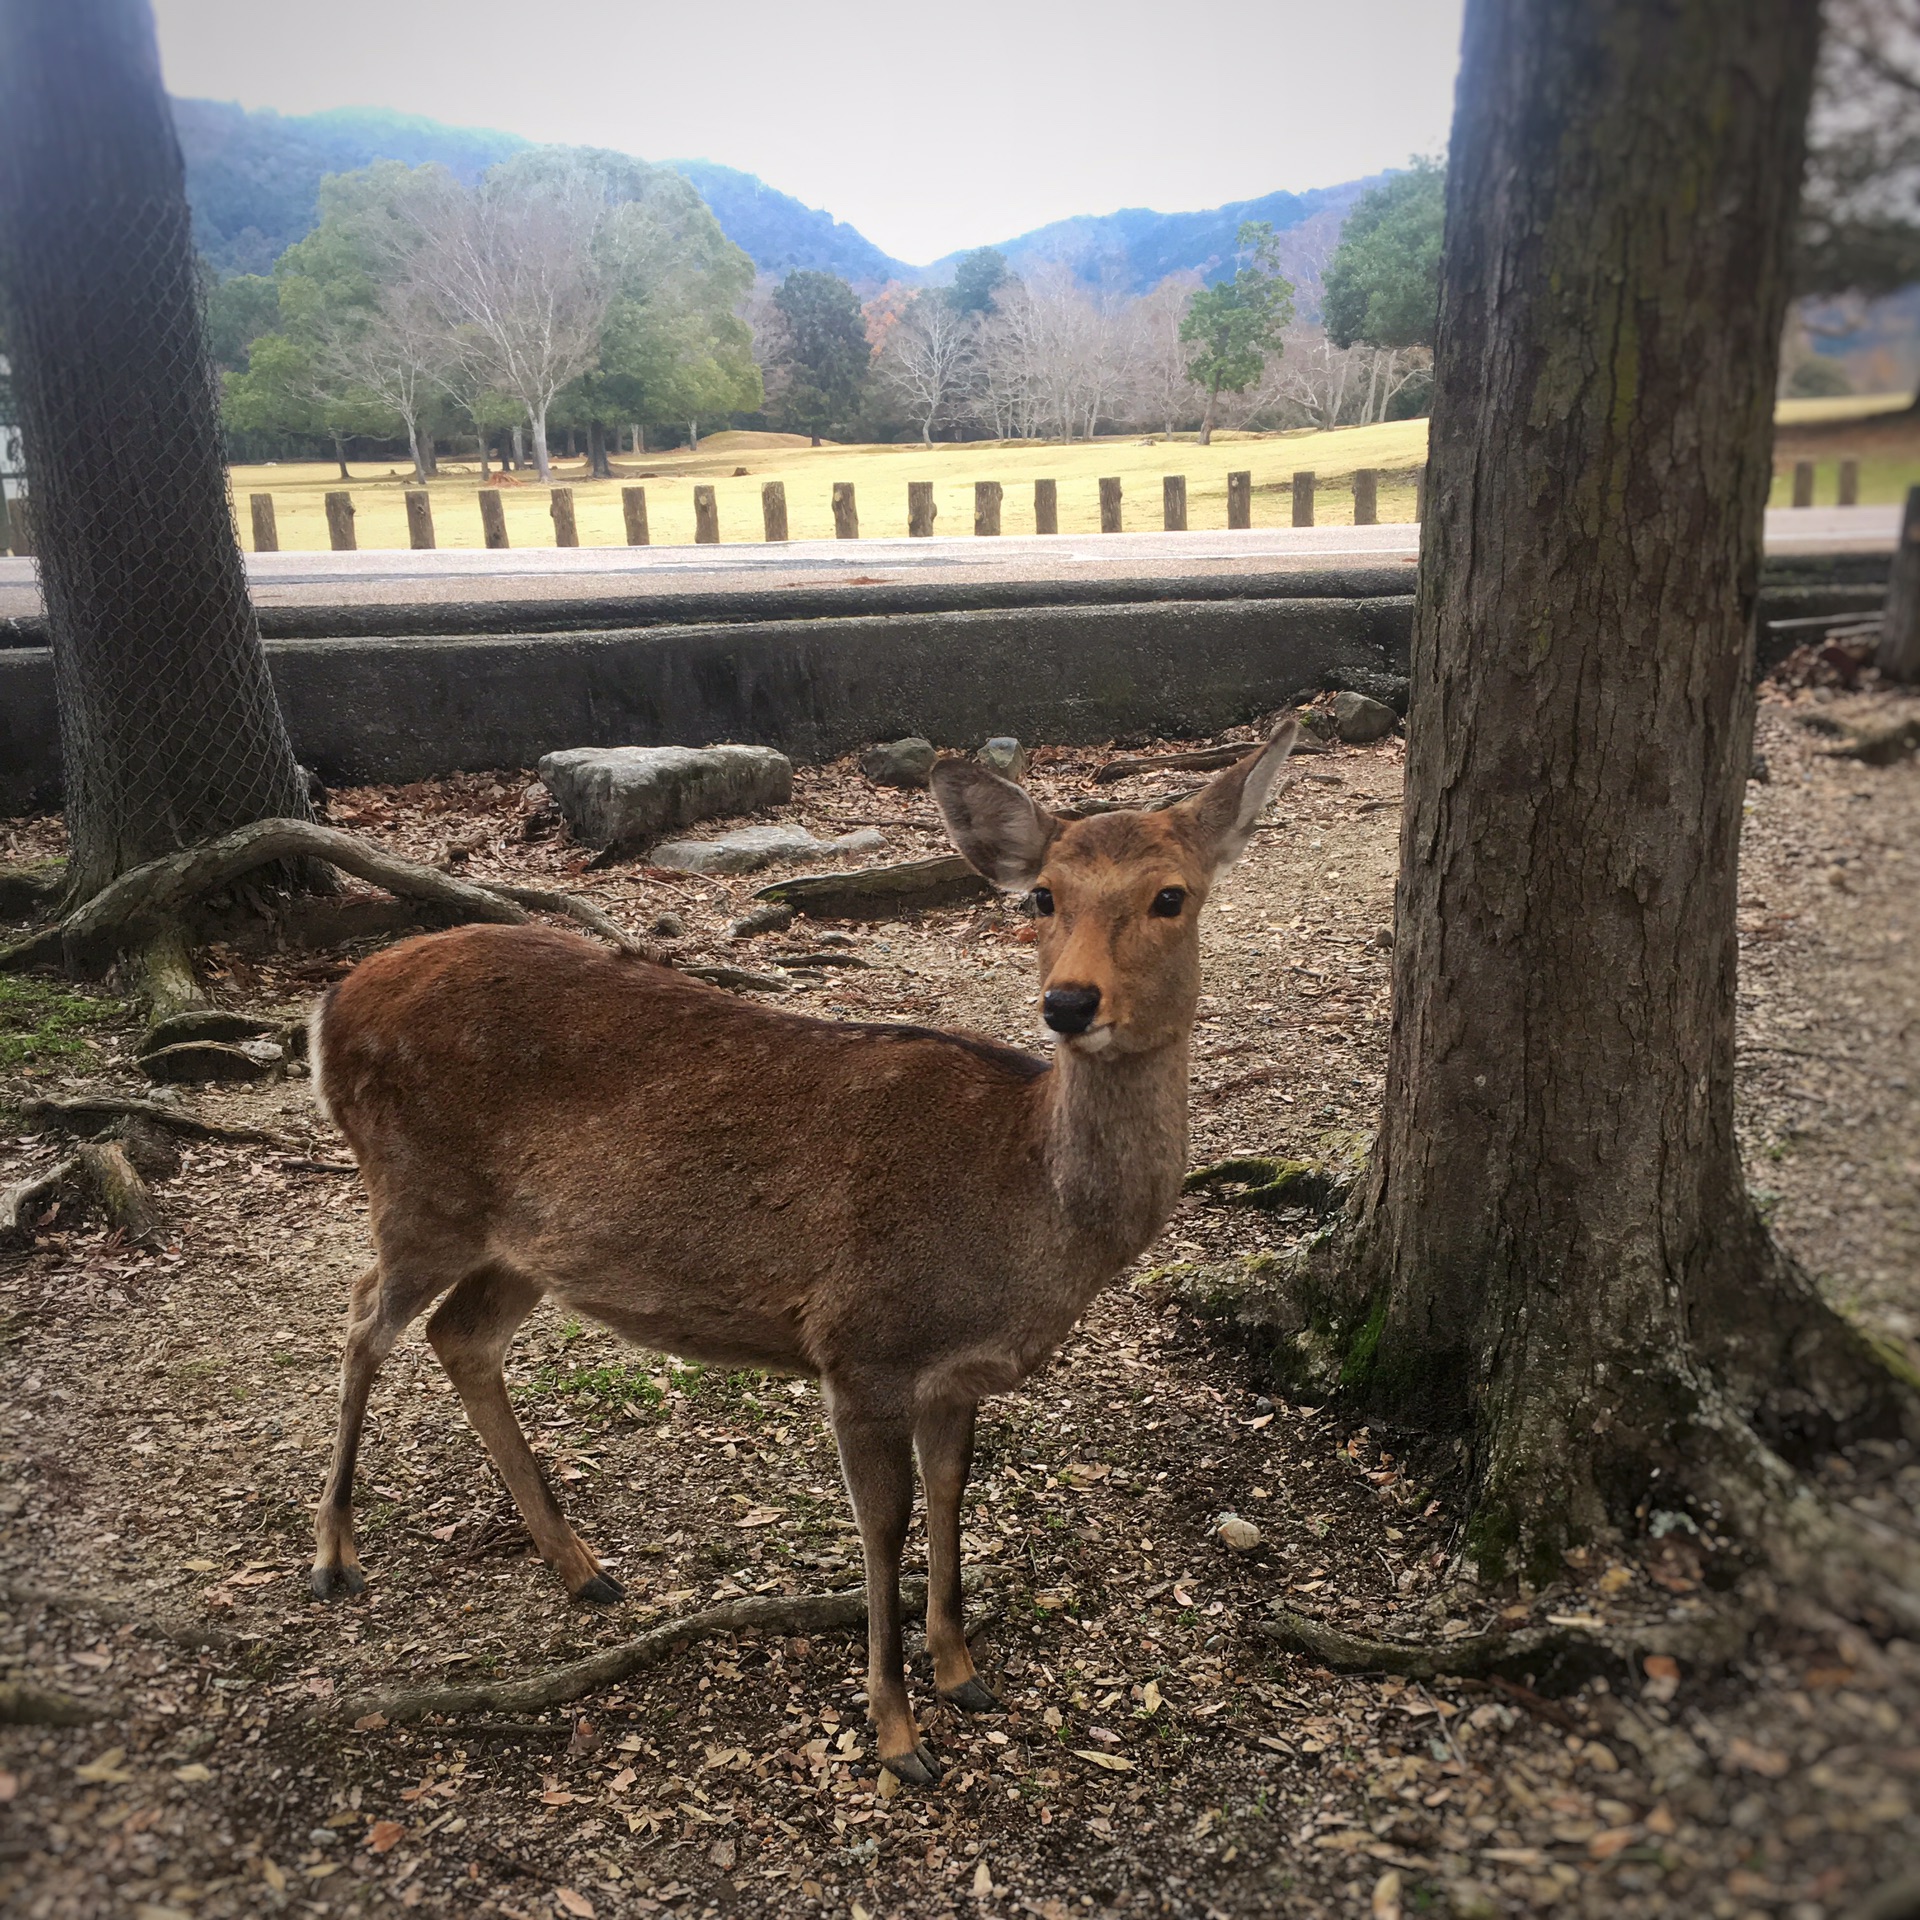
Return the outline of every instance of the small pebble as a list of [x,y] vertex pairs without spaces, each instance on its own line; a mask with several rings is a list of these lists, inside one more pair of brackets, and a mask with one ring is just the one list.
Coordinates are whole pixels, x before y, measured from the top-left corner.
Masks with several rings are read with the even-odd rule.
[[670,911],[664,911],[654,917],[647,930],[653,937],[664,939],[677,939],[685,936],[686,930],[685,923],[679,915]]

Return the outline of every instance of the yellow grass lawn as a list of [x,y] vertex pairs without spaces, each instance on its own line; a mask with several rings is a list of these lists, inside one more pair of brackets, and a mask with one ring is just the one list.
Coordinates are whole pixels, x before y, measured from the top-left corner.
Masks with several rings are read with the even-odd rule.
[[[1300,469],[1317,474],[1316,513],[1320,525],[1351,523],[1350,474],[1365,466],[1382,470],[1378,511],[1383,522],[1414,519],[1413,471],[1425,458],[1426,422],[1419,420],[1352,429],[1263,435],[1217,434],[1211,448],[1199,448],[1192,437],[1116,436],[1085,443],[980,442],[918,446],[810,446],[783,434],[715,433],[698,452],[619,457],[613,481],[589,480],[582,460],[554,462],[555,483],[572,487],[581,546],[624,545],[621,486],[644,484],[652,542],[663,546],[693,543],[693,486],[715,485],[722,542],[762,541],[762,485],[784,483],[792,539],[832,539],[831,488],[842,480],[855,485],[862,537],[905,537],[908,482],[934,482],[938,535],[972,535],[975,481],[998,480],[1004,487],[1002,527],[1006,534],[1033,533],[1033,481],[1056,480],[1062,534],[1099,530],[1098,480],[1117,475],[1124,487],[1124,527],[1157,531],[1162,525],[1162,476],[1186,476],[1190,530],[1226,527],[1226,474],[1250,469],[1254,526],[1291,525],[1291,474]],[[408,546],[403,494],[413,479],[402,462],[355,463],[348,483],[326,462],[234,467],[230,479],[243,543],[252,547],[248,495],[272,494],[282,550],[326,549],[325,493],[343,487],[354,499],[356,543],[364,549]],[[439,547],[482,547],[477,468],[470,462],[446,462],[429,486]],[[500,487],[512,546],[551,547],[555,538],[548,491],[527,470]]]

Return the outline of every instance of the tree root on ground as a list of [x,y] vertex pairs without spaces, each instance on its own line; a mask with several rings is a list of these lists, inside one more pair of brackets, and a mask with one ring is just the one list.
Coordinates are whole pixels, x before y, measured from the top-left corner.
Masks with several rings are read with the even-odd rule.
[[23,1102],[20,1109],[30,1126],[57,1127],[82,1137],[100,1133],[124,1119],[136,1119],[193,1138],[245,1144],[264,1144],[295,1155],[304,1152],[303,1143],[268,1130],[211,1121],[189,1109],[158,1101],[103,1092],[83,1095],[46,1097]]
[[61,964],[74,973],[96,971],[124,953],[136,955],[144,992],[161,1018],[204,1004],[188,955],[184,917],[194,902],[261,868],[296,861],[319,861],[350,875],[468,922],[526,924],[535,912],[565,916],[627,952],[658,960],[656,949],[628,934],[596,906],[570,893],[457,879],[334,828],[304,821],[271,818],[138,867],[122,875],[58,923],[0,950],[0,971]]
[[[415,1689],[358,1695],[333,1702],[324,1716],[349,1724],[378,1715],[386,1722],[414,1721],[431,1714],[446,1717],[488,1713],[529,1713],[567,1703],[614,1685],[659,1662],[683,1646],[732,1632],[754,1630],[798,1635],[863,1627],[868,1616],[864,1588],[822,1595],[744,1597],[660,1624],[638,1637],[575,1662],[522,1679],[468,1687]],[[916,1618],[924,1616],[927,1584],[921,1579],[901,1582],[902,1615]],[[975,1571],[964,1582],[969,1591],[984,1577]]]
[[161,1619],[110,1597],[43,1589],[27,1584],[0,1582],[0,1599],[14,1606],[41,1606],[57,1612],[89,1615],[107,1624],[131,1627],[167,1640],[190,1651],[230,1650],[239,1644],[239,1636],[223,1628]]
[[1311,1656],[1335,1671],[1391,1673],[1426,1683],[1450,1677],[1521,1681],[1540,1695],[1569,1692],[1597,1674],[1618,1675],[1636,1670],[1639,1658],[1663,1653],[1695,1666],[1722,1666],[1735,1657],[1750,1637],[1754,1620],[1746,1610],[1714,1611],[1682,1620],[1624,1622],[1617,1625],[1524,1627],[1433,1642],[1410,1642],[1362,1637],[1284,1608],[1274,1608],[1271,1618],[1257,1622],[1256,1631],[1290,1650]]
[[1189,1193],[1239,1184],[1243,1190],[1227,1196],[1227,1204],[1269,1210],[1302,1207],[1324,1214],[1345,1198],[1351,1181],[1309,1162],[1261,1156],[1234,1156],[1191,1171],[1183,1180],[1182,1191]]
[[157,1216],[150,1191],[118,1141],[82,1145],[77,1152],[43,1172],[0,1189],[0,1245],[30,1239],[44,1205],[66,1193],[83,1193],[97,1201],[111,1225],[123,1231],[131,1242],[149,1242],[157,1235]]
[[108,1716],[109,1709],[99,1704],[81,1700],[74,1696],[20,1682],[0,1682],[0,1725],[33,1726],[80,1726],[92,1724]]

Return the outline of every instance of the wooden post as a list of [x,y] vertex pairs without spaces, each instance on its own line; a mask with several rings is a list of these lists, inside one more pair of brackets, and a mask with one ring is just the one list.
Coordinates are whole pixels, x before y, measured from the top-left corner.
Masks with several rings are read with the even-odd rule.
[[1840,460],[1838,468],[1837,504],[1842,507],[1858,506],[1859,482],[1859,463],[1857,459],[1848,458]]
[[974,532],[976,536],[998,536],[1001,531],[1002,484],[994,481],[982,481],[975,484]]
[[1352,481],[1353,501],[1353,525],[1358,526],[1377,524],[1377,497],[1378,471],[1371,469],[1359,469],[1354,472]]
[[484,546],[489,549],[506,549],[509,544],[502,496],[496,489],[484,488],[478,493],[483,529]]
[[1163,529],[1167,531],[1187,531],[1187,507],[1186,480],[1183,475],[1165,475],[1163,479]]
[[1920,486],[1913,486],[1907,494],[1899,543],[1892,562],[1887,602],[1875,664],[1886,678],[1906,683],[1920,682]]
[[1057,482],[1052,479],[1038,479],[1034,486],[1034,506],[1035,530],[1037,534],[1056,535],[1058,531],[1058,503]]
[[253,493],[249,499],[254,549],[258,552],[275,552],[279,550],[276,513],[273,497],[270,493]]
[[1798,461],[1793,465],[1792,476],[1791,502],[1794,508],[1810,508],[1813,504],[1815,467],[1812,461]]
[[859,526],[854,483],[836,482],[832,488],[832,508],[836,539],[859,539]]
[[435,548],[436,544],[430,497],[425,489],[407,489],[404,494],[411,549],[426,550]]
[[763,484],[762,495],[764,538],[768,543],[783,543],[789,540],[787,508],[783,482],[771,481]]
[[556,547],[575,547],[579,545],[573,490],[569,487],[553,487],[551,491],[550,514],[555,526]]
[[696,485],[694,489],[695,541],[701,544],[719,544],[720,538],[715,488],[710,485]]
[[931,537],[937,512],[934,500],[933,483],[925,481],[914,481],[908,485],[908,532],[910,537]]
[[1251,471],[1234,471],[1227,474],[1227,523],[1229,530],[1245,530],[1251,527]]
[[1292,524],[1296,527],[1312,527],[1315,523],[1315,475],[1311,470],[1294,473],[1292,483]]
[[650,544],[645,487],[624,487],[621,493],[627,544],[641,546]]
[[1122,480],[1118,477],[1102,477],[1099,482],[1101,532],[1116,533],[1123,531],[1122,512]]
[[325,510],[332,550],[353,552],[357,547],[354,526],[354,510],[349,492],[344,491],[328,491],[325,495]]

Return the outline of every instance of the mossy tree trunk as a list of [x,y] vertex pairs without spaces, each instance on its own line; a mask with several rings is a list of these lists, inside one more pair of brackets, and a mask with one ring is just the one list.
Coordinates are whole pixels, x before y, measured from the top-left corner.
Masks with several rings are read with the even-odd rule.
[[1658,1508],[1708,1508],[1740,1530],[1796,1485],[1782,1455],[1901,1417],[1900,1391],[1877,1358],[1773,1247],[1745,1189],[1734,1131],[1737,858],[1752,724],[1752,635],[1776,368],[1817,21],[1811,0],[1470,0],[1451,152],[1428,491],[1416,617],[1391,1048],[1383,1128],[1348,1232],[1334,1245],[1311,1313],[1355,1402],[1379,1418],[1470,1438],[1475,1482],[1470,1546],[1484,1573],[1553,1574],[1568,1543],[1634,1531]]

